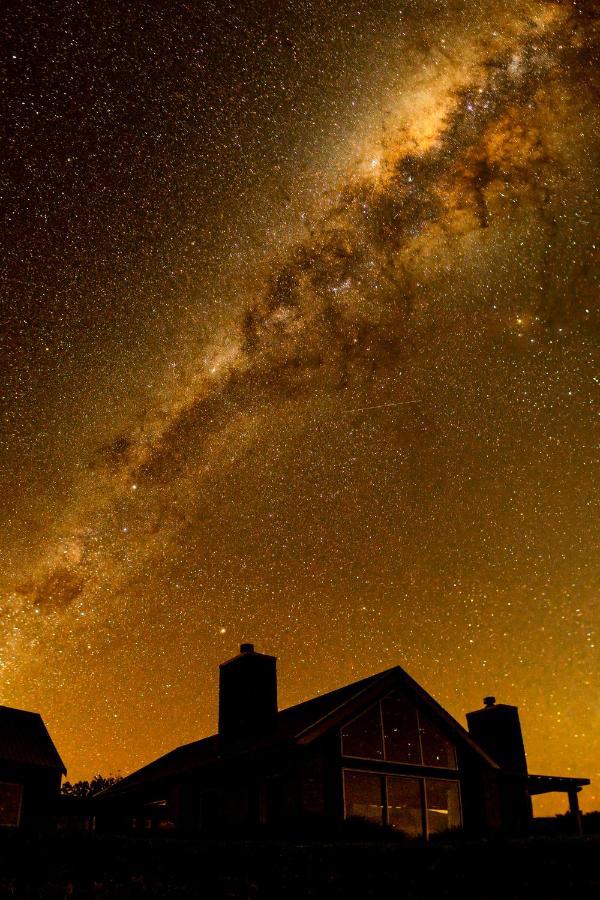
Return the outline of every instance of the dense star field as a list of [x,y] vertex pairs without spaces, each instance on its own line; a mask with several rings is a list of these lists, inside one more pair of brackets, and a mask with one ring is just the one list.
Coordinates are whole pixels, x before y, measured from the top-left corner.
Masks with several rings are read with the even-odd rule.
[[[217,665],[247,639],[280,658],[280,703],[285,706],[399,662],[459,719],[487,693],[520,707],[531,772],[597,776],[598,462],[592,405],[598,385],[598,3],[314,0],[131,3],[126,0],[21,2],[5,6],[7,140],[2,182],[1,368],[0,703],[42,711],[72,779],[132,769],[175,746],[215,730]],[[536,809],[563,812],[565,798],[549,796]],[[580,794],[583,809],[598,807],[598,786]]]

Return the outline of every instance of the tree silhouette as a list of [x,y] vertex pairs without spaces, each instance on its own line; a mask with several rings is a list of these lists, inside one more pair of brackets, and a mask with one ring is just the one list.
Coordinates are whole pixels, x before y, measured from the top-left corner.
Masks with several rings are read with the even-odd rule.
[[61,788],[62,795],[81,799],[88,799],[103,790],[114,785],[123,778],[119,775],[112,775],[104,776],[97,774],[90,780],[83,780],[73,783],[68,781],[63,784]]

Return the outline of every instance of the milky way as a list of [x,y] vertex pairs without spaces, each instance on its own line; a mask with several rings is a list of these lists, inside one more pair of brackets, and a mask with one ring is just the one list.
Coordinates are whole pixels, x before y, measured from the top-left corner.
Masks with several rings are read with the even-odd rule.
[[[175,29],[151,15],[143,49],[166,38],[182,83],[175,90],[166,60],[149,62],[140,102],[168,111],[138,128],[150,170],[157,165],[153,189],[121,192],[133,130],[119,130],[118,102],[128,95],[121,80],[101,89],[81,136],[55,136],[49,94],[37,100],[48,120],[42,137],[53,149],[55,194],[44,216],[55,228],[61,186],[74,216],[67,231],[39,236],[27,223],[36,176],[15,206],[16,234],[6,273],[7,346],[5,523],[1,582],[3,702],[43,710],[73,775],[125,770],[214,728],[216,665],[246,639],[280,656],[282,700],[291,703],[399,661],[459,717],[487,692],[520,705],[532,769],[594,776],[593,699],[597,532],[594,522],[596,448],[592,420],[597,313],[597,21],[593,4],[523,3],[489,10],[473,3],[364,6],[358,3],[336,10],[308,4],[301,17],[285,7],[259,21],[242,10],[206,11]],[[96,79],[127,49],[123,33],[93,35]],[[189,127],[199,83],[218,99],[204,140]],[[233,45],[220,70],[206,63],[226,35]],[[56,163],[57,152],[83,166],[75,179]],[[56,33],[86,42],[67,14]],[[27,113],[16,110],[15,134],[28,130]],[[153,215],[162,222],[161,235],[143,229]],[[166,154],[148,147],[170,132]],[[87,102],[68,78],[66,95]],[[33,37],[40,26],[33,13],[26,20]],[[312,108],[312,127],[296,133]],[[90,184],[89,203],[76,179]]]

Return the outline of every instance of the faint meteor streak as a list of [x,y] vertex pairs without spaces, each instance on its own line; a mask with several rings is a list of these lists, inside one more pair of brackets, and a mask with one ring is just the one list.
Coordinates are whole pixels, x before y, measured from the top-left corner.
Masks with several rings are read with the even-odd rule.
[[342,410],[342,412],[351,413],[363,411],[368,411],[372,410],[405,405],[416,404],[421,402],[420,400],[414,399],[412,400],[384,403],[376,405],[361,407]]

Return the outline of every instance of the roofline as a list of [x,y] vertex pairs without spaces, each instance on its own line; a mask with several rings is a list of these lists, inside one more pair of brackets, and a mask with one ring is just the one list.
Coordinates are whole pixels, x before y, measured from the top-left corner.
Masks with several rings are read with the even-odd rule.
[[19,707],[15,707],[9,706],[5,704],[0,704],[0,710],[9,710],[12,712],[16,712],[21,713],[26,715],[35,716],[41,718],[41,714],[37,711],[33,710],[27,710]]
[[591,784],[591,780],[586,777],[564,776],[533,774],[528,774],[528,779],[538,779],[552,781],[571,782],[583,786]]
[[[332,726],[344,710],[361,698],[374,694],[373,701],[382,694],[388,682],[393,683],[397,677],[416,694],[420,700],[432,708],[459,737],[492,768],[497,770],[501,768],[497,762],[481,748],[464,727],[448,712],[400,666],[396,665],[372,676],[367,677],[368,683],[324,715],[286,740],[306,744],[320,736],[327,727]],[[176,747],[145,765],[135,770],[111,787],[106,788],[94,795],[97,798],[109,795],[117,795],[123,790],[130,789],[135,790],[138,785],[133,782],[134,777],[142,773],[151,774],[148,770],[178,751],[209,740],[219,738],[217,733]],[[212,758],[200,761],[194,768],[200,768],[237,756],[255,752],[257,747],[246,749],[242,747],[237,751],[227,755],[217,750]],[[281,713],[317,699],[326,693],[278,711]],[[157,772],[156,782],[175,773],[166,774]],[[353,686],[351,683],[328,693]],[[359,679],[355,684],[359,684],[366,679]]]
[[[209,735],[196,741],[192,741],[185,744],[179,745],[131,772],[122,778],[114,784],[102,789],[93,795],[94,799],[111,794],[118,794],[121,789],[126,789],[130,786],[133,790],[136,785],[130,783],[133,778],[145,772],[179,751],[215,738],[218,735]],[[166,776],[162,774],[157,775],[157,781]],[[217,756],[209,761],[214,762],[217,758]]]
[[59,762],[53,764],[29,761],[15,760],[10,758],[0,757],[0,762],[3,763],[18,764],[19,767],[29,767],[35,769],[40,769],[54,771],[58,771],[65,776],[67,775],[67,770],[64,763],[60,757],[57,750],[57,754]]
[[[382,672],[355,694],[347,698],[332,710],[331,710],[319,719],[312,723],[294,736],[296,740],[301,739],[306,733],[319,727],[320,723],[326,723],[328,719],[334,716],[336,712],[340,711],[351,702],[354,701],[362,695],[370,691],[375,685],[379,685],[380,681],[386,676],[393,672],[396,666]],[[343,690],[343,686],[342,688],[338,690]]]
[[17,707],[11,707],[1,703],[0,710],[9,710],[23,715],[37,718],[51,745],[56,755],[59,765],[42,765],[38,763],[35,765],[40,768],[51,769],[59,769],[63,775],[67,776],[67,769],[59,753],[49,732],[42,716],[39,712],[35,711],[22,709]]
[[404,678],[420,697],[436,710],[441,716],[452,728],[458,732],[465,742],[485,760],[493,769],[501,769],[500,765],[478,744],[463,725],[457,720],[430,694],[407,673],[402,667],[398,666],[398,668]]
[[63,775],[67,776],[67,769],[58,751],[43,719],[40,713],[34,713],[38,717],[51,745],[53,748],[60,763],[60,767],[55,767],[60,769]]
[[[373,693],[377,696],[381,683],[391,679],[392,675],[399,676],[406,685],[423,701],[435,710],[451,729],[458,733],[462,740],[466,743],[494,769],[500,768],[497,762],[477,743],[463,726],[452,716],[423,688],[400,666],[396,665],[382,673],[367,685],[320,719],[297,734],[295,738],[303,743],[308,743],[325,729],[329,721],[336,718],[343,709],[365,694]],[[317,730],[317,734],[309,734]]]

